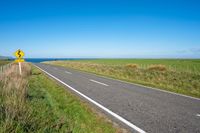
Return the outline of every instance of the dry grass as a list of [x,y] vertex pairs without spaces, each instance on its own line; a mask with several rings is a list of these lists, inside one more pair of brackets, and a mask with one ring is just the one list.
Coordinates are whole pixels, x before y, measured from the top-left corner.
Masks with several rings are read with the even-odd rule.
[[16,130],[12,128],[14,124],[18,124],[14,121],[26,119],[27,118],[26,113],[27,115],[28,110],[25,103],[26,102],[27,92],[27,88],[28,82],[26,78],[30,73],[31,68],[30,67],[28,64],[24,63],[23,64],[23,72],[21,76],[19,75],[20,74],[15,72],[18,71],[18,66],[14,64],[9,68],[3,72],[0,76],[0,83],[1,87],[0,92],[0,104],[1,102],[0,110],[1,114],[0,112],[1,126],[3,122],[3,127],[4,125],[2,133],[3,132],[13,132]]
[[160,64],[156,65],[150,65],[148,68],[148,70],[163,71],[166,71],[167,69],[168,68],[164,65]]

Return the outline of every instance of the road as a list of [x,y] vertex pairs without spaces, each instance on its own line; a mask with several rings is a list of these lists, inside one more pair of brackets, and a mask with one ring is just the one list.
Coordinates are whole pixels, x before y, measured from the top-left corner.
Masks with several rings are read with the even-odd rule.
[[33,65],[35,65],[52,77],[74,91],[79,96],[97,106],[104,113],[115,121],[119,123],[126,128],[131,130],[131,132],[137,132],[160,133],[200,133],[200,99],[196,98],[193,98],[157,90],[146,87],[108,78],[103,77],[88,73],[66,68],[44,64],[37,63]]

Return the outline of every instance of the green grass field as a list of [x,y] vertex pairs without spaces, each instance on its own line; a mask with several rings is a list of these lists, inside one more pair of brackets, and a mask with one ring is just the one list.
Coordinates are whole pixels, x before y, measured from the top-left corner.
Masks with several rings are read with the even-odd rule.
[[66,67],[93,73],[118,79],[127,81],[144,85],[158,88],[174,92],[192,96],[196,97],[200,97],[200,59],[97,59],[95,60],[87,60],[65,61],[59,61],[45,62],[49,64],[58,65]]
[[97,112],[86,103],[81,100],[56,82],[49,78],[36,68],[32,67],[28,65],[23,65],[23,75],[19,77],[19,74],[15,72],[17,65],[12,67],[2,75],[0,75],[0,105],[0,133],[73,133],[113,133],[122,131],[120,128],[115,126],[106,118],[101,114]]

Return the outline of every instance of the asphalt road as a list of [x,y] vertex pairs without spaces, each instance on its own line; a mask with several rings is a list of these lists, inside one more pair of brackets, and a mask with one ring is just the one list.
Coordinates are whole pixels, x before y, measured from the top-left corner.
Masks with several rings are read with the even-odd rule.
[[[150,133],[200,133],[200,99],[182,96],[153,89],[128,83],[91,74],[61,67],[37,63],[35,65],[55,78],[66,84],[70,87],[74,89],[75,93],[79,92],[83,94],[96,102],[106,108],[101,111],[113,118],[116,122],[120,123],[125,127],[133,132],[142,132],[142,131]],[[124,122],[124,118],[129,123]],[[110,114],[109,111],[113,111]],[[105,110],[108,109],[108,111]]]

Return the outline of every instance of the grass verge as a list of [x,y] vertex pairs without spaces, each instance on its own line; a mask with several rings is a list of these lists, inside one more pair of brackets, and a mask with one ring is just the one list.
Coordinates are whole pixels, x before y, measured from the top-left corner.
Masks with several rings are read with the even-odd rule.
[[66,89],[50,79],[39,70],[37,68],[31,67],[27,64],[23,64],[23,74],[21,77],[16,71],[18,66],[14,65],[2,75],[1,74],[0,83],[1,87],[0,92],[0,132],[3,133],[37,133],[35,132],[47,133],[51,132],[56,133],[56,132],[61,133],[108,133],[121,132],[121,129],[114,127],[112,123],[105,119],[105,117],[97,115],[87,104],[83,102],[74,95],[67,91]]
[[[145,67],[142,67],[142,64],[138,64],[139,60],[136,60],[135,64],[129,64],[130,60],[128,60],[128,64],[126,64],[126,60],[121,65],[122,60],[118,60],[120,65],[116,65],[117,60],[114,60],[115,63],[111,64],[112,60],[110,60],[111,65],[110,63],[109,65],[109,60],[91,60],[87,61],[81,60],[83,61],[57,61],[45,62],[48,64],[63,66],[68,68],[72,68],[78,70],[89,72],[97,74],[126,81],[140,84],[152,87],[154,87],[174,92],[191,96],[200,98],[200,76],[199,71],[197,66],[200,64],[199,60],[191,60],[196,62],[196,64],[194,64],[195,68],[191,67],[191,71],[183,71],[183,69],[178,69],[181,65],[176,63],[173,65],[178,67],[170,67],[166,65],[167,61],[157,60],[156,59],[156,63],[152,62],[153,63],[147,62],[150,64]],[[176,62],[176,60],[175,60],[168,63]],[[105,61],[107,62],[105,63],[101,63]],[[164,63],[162,65],[162,62],[166,62]],[[131,61],[134,62],[134,59]],[[157,63],[160,61],[160,64]],[[142,60],[143,62],[146,60]],[[183,66],[183,68],[185,67],[187,66]],[[192,66],[192,64],[189,65]]]

